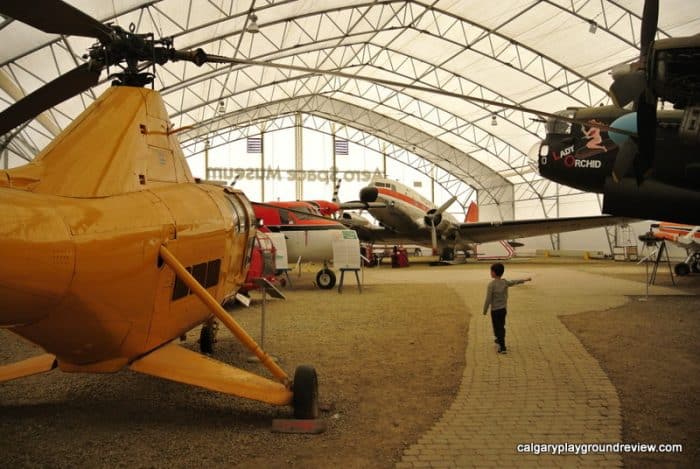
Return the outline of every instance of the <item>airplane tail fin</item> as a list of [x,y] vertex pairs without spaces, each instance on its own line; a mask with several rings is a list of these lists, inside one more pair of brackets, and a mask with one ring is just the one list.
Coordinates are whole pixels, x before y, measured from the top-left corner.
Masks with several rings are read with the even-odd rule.
[[465,217],[465,223],[474,223],[479,221],[479,212],[478,205],[473,201],[472,201],[469,206]]

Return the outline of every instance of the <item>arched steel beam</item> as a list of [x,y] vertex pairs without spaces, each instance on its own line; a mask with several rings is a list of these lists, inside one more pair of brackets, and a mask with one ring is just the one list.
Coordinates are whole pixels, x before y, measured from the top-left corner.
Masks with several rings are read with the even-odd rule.
[[186,147],[188,141],[223,130],[246,125],[250,122],[279,115],[300,112],[317,115],[376,136],[407,149],[415,147],[414,153],[462,179],[468,185],[482,191],[484,203],[512,204],[512,184],[487,166],[475,160],[462,151],[428,135],[424,132],[388,118],[370,110],[341,101],[323,96],[313,95],[306,97],[299,97],[272,102],[230,113],[217,119],[203,122],[192,129],[179,134],[181,140]]

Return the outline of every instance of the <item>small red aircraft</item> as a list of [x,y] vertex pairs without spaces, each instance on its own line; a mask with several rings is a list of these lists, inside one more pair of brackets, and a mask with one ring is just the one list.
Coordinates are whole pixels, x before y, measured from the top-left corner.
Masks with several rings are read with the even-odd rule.
[[328,266],[333,257],[332,242],[337,240],[357,237],[356,233],[337,221],[329,218],[330,214],[337,212],[341,207],[336,203],[325,201],[291,201],[289,202],[271,202],[265,203],[253,202],[253,208],[257,219],[262,221],[263,225],[272,232],[284,233],[287,245],[288,259],[291,265],[299,260],[323,263],[323,268],[316,274],[316,284],[323,289],[332,289],[336,282],[336,275]]
[[674,271],[676,275],[683,276],[693,273],[700,273],[700,226],[695,226],[682,224],[662,222],[652,224],[649,232],[639,237],[643,241],[668,241],[686,250],[687,256],[685,260],[679,263],[674,266]]

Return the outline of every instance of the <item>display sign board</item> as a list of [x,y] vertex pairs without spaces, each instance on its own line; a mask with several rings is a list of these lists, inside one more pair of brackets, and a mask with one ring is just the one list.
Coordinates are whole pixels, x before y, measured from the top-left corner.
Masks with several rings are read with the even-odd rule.
[[285,270],[289,269],[287,247],[285,238],[284,234],[280,233],[274,233],[266,233],[272,242],[276,250],[275,261],[275,265],[278,270]]
[[355,238],[334,240],[332,244],[333,252],[333,264],[336,269],[360,269],[361,265],[360,246],[359,241],[356,236]]

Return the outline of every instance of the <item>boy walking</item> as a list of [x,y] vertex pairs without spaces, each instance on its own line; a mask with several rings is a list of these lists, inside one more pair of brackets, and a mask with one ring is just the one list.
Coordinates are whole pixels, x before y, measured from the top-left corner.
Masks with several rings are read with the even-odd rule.
[[494,334],[496,338],[495,342],[499,345],[498,353],[506,353],[507,350],[505,342],[505,324],[507,309],[508,287],[524,283],[531,280],[531,278],[512,280],[507,280],[502,278],[505,269],[503,263],[496,263],[491,265],[490,270],[490,274],[493,280],[488,284],[483,312],[486,316],[489,306],[491,307],[491,315]]

